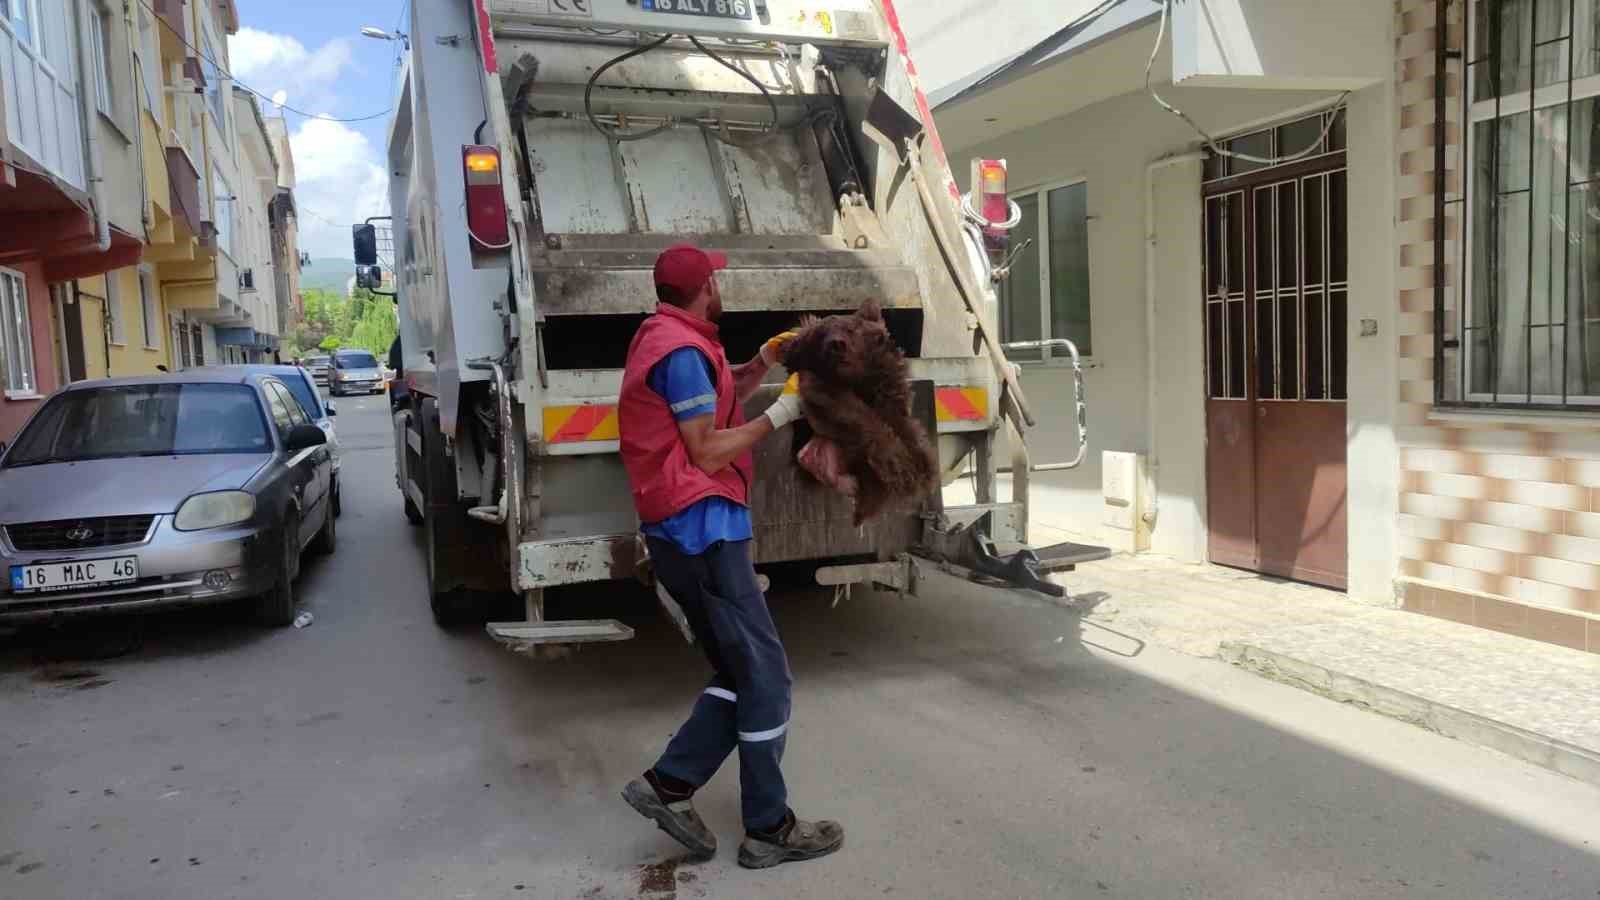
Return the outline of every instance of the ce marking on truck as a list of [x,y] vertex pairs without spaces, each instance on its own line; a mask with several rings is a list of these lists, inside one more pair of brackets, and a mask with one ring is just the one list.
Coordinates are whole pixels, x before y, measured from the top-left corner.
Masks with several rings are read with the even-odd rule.
[[549,12],[553,15],[592,17],[591,0],[549,0]]

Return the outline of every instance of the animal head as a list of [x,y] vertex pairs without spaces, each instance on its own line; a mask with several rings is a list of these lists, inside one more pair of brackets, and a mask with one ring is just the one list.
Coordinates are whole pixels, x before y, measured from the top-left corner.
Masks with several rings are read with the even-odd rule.
[[808,372],[824,380],[858,383],[899,365],[901,356],[888,331],[878,303],[868,300],[855,313],[829,316],[821,319],[808,317],[802,321],[800,334],[784,345],[782,363],[792,372]]

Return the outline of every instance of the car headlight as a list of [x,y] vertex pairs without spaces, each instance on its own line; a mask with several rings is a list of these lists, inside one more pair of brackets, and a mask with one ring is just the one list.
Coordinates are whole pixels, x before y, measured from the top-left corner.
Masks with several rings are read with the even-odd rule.
[[181,531],[194,531],[236,524],[249,520],[253,516],[255,505],[254,495],[241,491],[219,491],[192,495],[181,505],[175,517],[174,527]]

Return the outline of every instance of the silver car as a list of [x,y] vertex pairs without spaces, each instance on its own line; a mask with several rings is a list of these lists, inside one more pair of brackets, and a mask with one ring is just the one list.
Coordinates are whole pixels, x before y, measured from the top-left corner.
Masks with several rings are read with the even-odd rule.
[[332,458],[333,477],[332,492],[333,511],[336,516],[342,514],[342,495],[340,487],[341,458],[339,441],[333,418],[338,414],[333,404],[323,399],[310,373],[302,367],[290,365],[252,364],[235,364],[187,370],[191,372],[251,373],[267,375],[277,378],[287,386],[306,414],[327,435],[327,446]]
[[336,397],[351,393],[381,393],[385,388],[385,380],[382,368],[373,353],[365,350],[340,350],[333,355],[330,379],[330,393]]
[[77,614],[253,599],[260,618],[270,625],[288,625],[295,616],[294,583],[304,548],[331,554],[337,538],[330,497],[332,467],[324,433],[311,422],[282,381],[262,374],[237,372],[188,373],[82,382],[58,391],[37,410],[0,459],[0,622],[36,621]]
[[311,375],[315,384],[325,387],[329,386],[332,369],[332,357],[324,355],[307,357],[303,361],[303,366]]

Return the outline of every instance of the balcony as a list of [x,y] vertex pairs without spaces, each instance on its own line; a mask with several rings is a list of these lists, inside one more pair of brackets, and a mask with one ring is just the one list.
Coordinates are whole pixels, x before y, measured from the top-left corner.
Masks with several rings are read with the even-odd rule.
[[163,55],[178,56],[186,51],[184,43],[193,43],[184,8],[184,0],[150,0],[151,7],[162,24],[157,30],[161,33]]
[[174,220],[186,228],[189,236],[199,236],[204,233],[205,214],[201,204],[200,177],[183,149],[178,147],[166,147],[166,167],[170,189],[170,208]]

